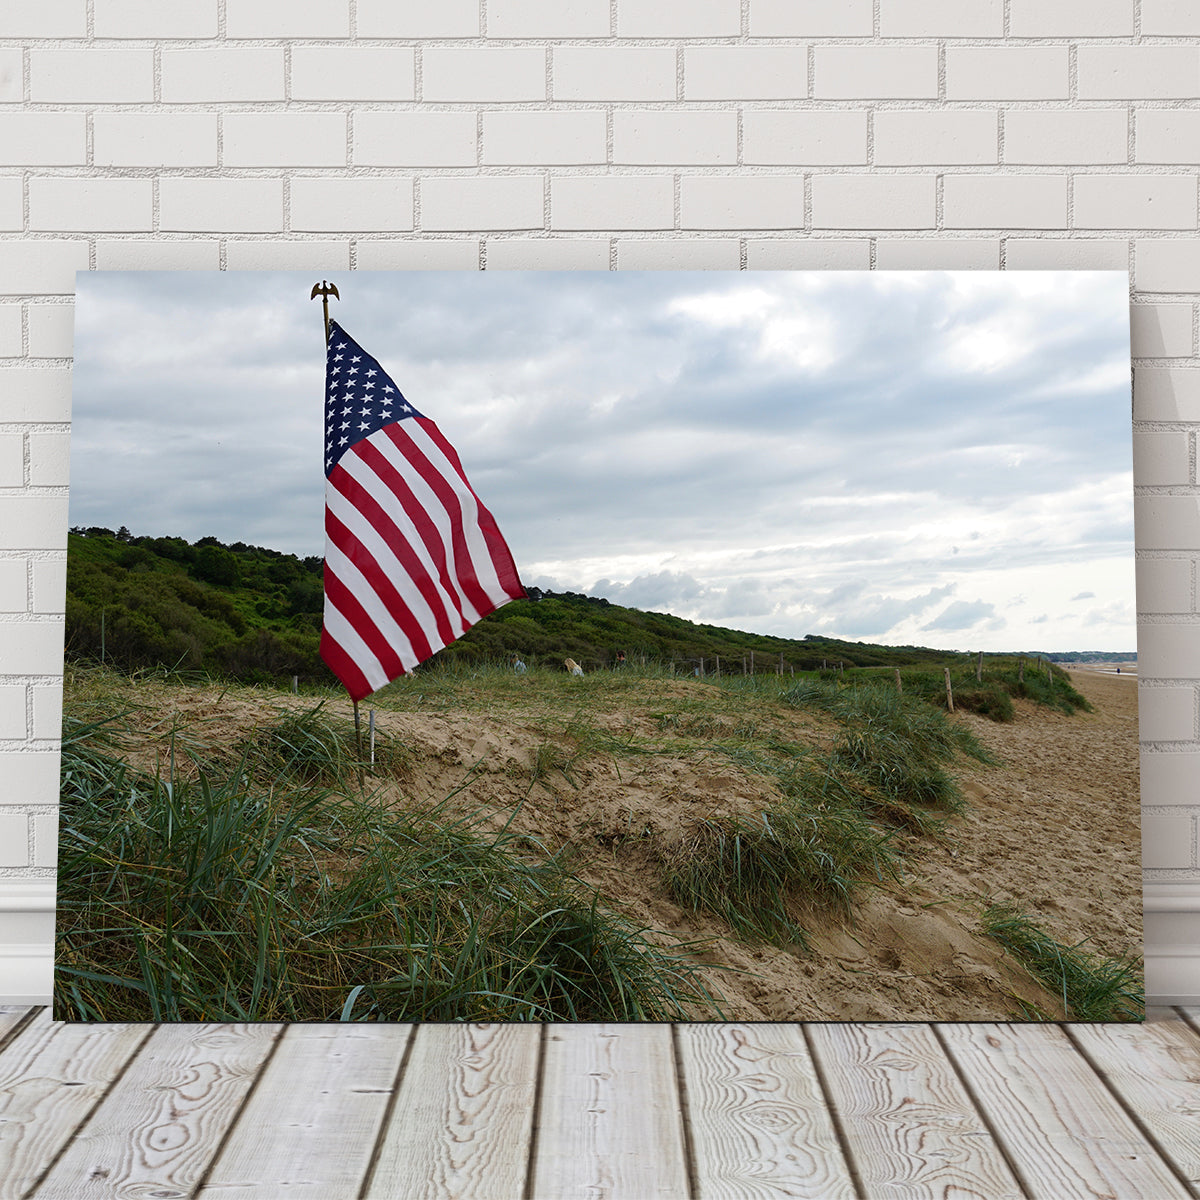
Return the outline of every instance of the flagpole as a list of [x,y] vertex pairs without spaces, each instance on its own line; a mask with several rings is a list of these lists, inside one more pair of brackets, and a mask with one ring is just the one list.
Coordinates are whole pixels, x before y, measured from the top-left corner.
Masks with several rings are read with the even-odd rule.
[[[325,342],[328,347],[330,333],[329,296],[332,295],[340,300],[337,286],[322,280],[321,284],[315,284],[310,295],[310,301],[320,295],[322,299],[324,320]],[[363,754],[360,713],[358,700],[352,698],[360,790],[365,788],[363,761]]]

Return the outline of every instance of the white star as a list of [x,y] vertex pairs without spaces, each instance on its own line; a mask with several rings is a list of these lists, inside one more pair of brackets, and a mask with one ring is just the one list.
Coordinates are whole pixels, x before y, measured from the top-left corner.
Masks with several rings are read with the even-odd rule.
[[378,373],[376,369],[371,369],[367,371],[367,376],[372,376]]
[[371,416],[371,411],[368,406],[360,410],[360,415],[365,416]]
[[360,361],[362,356],[352,356],[351,361],[356,363]]
[[370,428],[369,423],[361,423],[359,427],[361,431],[362,430],[366,430]]
[[345,445],[349,439],[343,436],[339,441],[339,446]]
[[385,385],[384,389],[385,393],[392,393],[395,389],[389,385]]
[[[342,408],[341,415],[348,415],[353,411],[350,407]],[[348,399],[348,397],[345,398]]]

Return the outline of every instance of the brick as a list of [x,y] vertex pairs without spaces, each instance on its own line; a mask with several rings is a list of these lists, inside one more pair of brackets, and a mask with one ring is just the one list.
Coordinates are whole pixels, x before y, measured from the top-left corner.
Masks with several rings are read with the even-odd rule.
[[949,228],[1036,228],[1065,226],[1067,219],[1067,181],[1065,177],[1033,175],[983,176],[959,176],[945,176],[943,187],[944,227]]
[[40,614],[62,614],[65,608],[66,564],[65,558],[59,559],[36,559],[33,563],[33,612]]
[[1044,270],[1053,269],[1095,270],[1128,269],[1129,246],[1127,242],[1096,239],[1084,240],[1078,237],[1064,238],[1045,237],[1031,239],[1005,238],[1005,268],[1010,269]]
[[[0,739],[24,739],[27,735],[27,725],[26,704],[27,688],[22,685],[0,685]],[[0,841],[4,840],[0,834]]]
[[475,166],[478,158],[476,116],[474,112],[453,111],[381,112],[368,111],[355,114],[353,128],[353,161],[357,165],[410,166]]
[[0,804],[25,805],[55,805],[58,801],[61,757],[59,751],[21,751],[0,753],[0,776],[5,782],[5,787],[0,790]]
[[1135,119],[1135,158],[1138,163],[1191,165],[1195,157],[1194,147],[1200,142],[1200,110],[1174,108],[1170,109],[1145,109],[1137,111]]
[[24,483],[24,436],[19,433],[0,433],[0,488],[21,488]]
[[[18,177],[0,178],[0,230],[19,231],[24,227],[23,197],[22,180]],[[30,228],[40,228],[36,224]]]
[[1134,432],[1132,436],[1133,448],[1134,482],[1140,486],[1187,484],[1191,482],[1190,447],[1188,435],[1182,432]]
[[254,237],[246,239],[228,239],[226,243],[226,268],[231,271],[286,271],[305,270],[330,272],[350,269],[350,246],[348,241],[272,241]]
[[0,308],[0,357],[17,357],[24,354],[22,324],[22,312],[20,304],[2,304]]
[[46,814],[35,814],[32,818],[35,842],[35,852],[33,866],[40,868],[56,868],[58,859],[58,811]]
[[41,0],[36,4],[23,3],[18,0],[0,0],[0,25],[5,39],[48,38],[81,38],[87,36],[87,21],[86,0]]
[[1092,46],[1079,46],[1077,53],[1078,94],[1080,99],[1140,99],[1194,98],[1200,95],[1200,47],[1189,45]]
[[284,100],[285,94],[283,49],[278,47],[241,47],[225,49],[164,49],[161,53],[162,63],[161,96],[164,103],[222,103]]
[[935,99],[938,94],[938,52],[936,46],[864,46],[818,45],[814,55],[814,97],[826,99],[849,98]]
[[794,229],[804,227],[804,179],[800,176],[685,176],[681,182],[681,227],[687,229]]
[[1135,420],[1167,422],[1200,420],[1200,370],[1193,368],[1138,367],[1134,370],[1133,391],[1133,414]]
[[1081,175],[1075,177],[1074,198],[1074,224],[1076,228],[1119,228],[1184,229],[1195,228],[1197,219],[1196,179],[1161,175]]
[[352,232],[407,231],[413,229],[413,184],[411,179],[367,178],[295,178],[291,185],[290,227],[293,231],[330,232]]
[[743,163],[755,165],[865,165],[867,161],[867,113],[863,111],[802,111],[771,109],[748,109],[743,112]]
[[737,113],[730,111],[615,110],[613,114],[613,159],[614,163],[647,165],[666,164],[733,165],[737,163]]
[[424,100],[467,103],[485,101],[495,102],[544,100],[546,96],[546,51],[540,47],[479,48],[427,47],[423,54],[422,96]]
[[25,813],[0,815],[0,867],[25,867],[29,865],[29,824]]
[[0,549],[63,549],[66,543],[67,508],[66,497],[19,495],[5,498],[0,504]]
[[604,163],[607,159],[607,124],[605,112],[596,110],[542,112],[526,111],[487,112],[483,114],[482,161],[487,164],[544,164],[559,165]]
[[895,110],[877,111],[874,124],[874,160],[877,165],[995,164],[999,156],[999,138],[998,115],[992,110],[950,109],[941,111]]
[[64,50],[34,49],[30,51],[30,94],[33,101],[39,103],[115,103],[148,102],[154,99],[154,52],[150,49],[90,49],[84,50]]
[[1136,240],[1135,245],[1135,282],[1138,292],[1194,292],[1197,288],[1197,280],[1200,276],[1200,239],[1181,239],[1157,240]]
[[96,270],[217,270],[220,266],[220,243],[215,240],[169,240],[163,237],[152,240],[96,240]]
[[674,100],[676,96],[676,52],[670,47],[571,47],[554,47],[552,54],[552,94],[554,100],[646,101]]
[[1141,687],[1138,696],[1139,718],[1139,736],[1142,741],[1158,742],[1169,741],[1192,741],[1196,735],[1196,691],[1194,687]]
[[1069,60],[1067,46],[990,47],[958,46],[945,49],[946,100],[1000,99],[1005,100],[1035,100],[1066,99],[1069,95]]
[[479,268],[480,249],[478,240],[461,238],[457,239],[394,240],[382,239],[361,240],[357,241],[357,267],[363,270],[475,270]]
[[1192,0],[1141,0],[1141,36],[1189,36],[1200,35],[1200,12]]
[[[36,621],[24,620],[0,623],[0,663],[7,675],[52,675],[62,673],[63,625],[61,621]],[[13,501],[5,500],[5,507],[12,505]]]
[[29,436],[30,452],[30,485],[34,487],[45,486],[66,486],[69,482],[69,435],[65,433],[45,433],[31,432]]
[[1189,357],[1193,349],[1193,309],[1191,304],[1155,304],[1139,303],[1131,306],[1131,349],[1133,358],[1162,357]]
[[445,231],[494,230],[542,228],[544,224],[544,185],[541,175],[444,178],[430,177],[422,180],[421,199],[421,223],[423,229]]
[[169,167],[174,166],[217,166],[217,115],[213,113],[188,113],[178,112],[156,113],[98,112],[93,117],[93,156],[96,165]]
[[22,101],[24,93],[24,76],[23,53],[18,47],[9,49],[0,49],[0,103],[17,103]]
[[619,270],[724,270],[738,270],[740,266],[740,245],[738,239],[685,239],[623,239],[617,243],[617,264]]
[[674,181],[668,176],[631,176],[560,177],[551,180],[551,228],[569,230],[671,229],[674,225]]
[[83,113],[63,112],[0,113],[0,164],[16,166],[42,166],[83,165],[87,155],[86,117]]
[[283,189],[281,180],[272,178],[237,179],[170,176],[159,181],[160,229],[165,232],[276,232],[283,228]]
[[480,35],[480,8],[478,0],[441,0],[434,6],[426,0],[357,0],[356,23],[359,37],[392,37],[409,39],[474,38]]
[[848,239],[807,237],[802,239],[780,238],[746,239],[747,269],[806,270],[866,270],[870,268],[870,239]]
[[609,243],[607,239],[542,237],[538,238],[488,238],[486,245],[487,270],[607,270],[609,266]]
[[942,38],[965,37],[1002,37],[1004,32],[1003,0],[880,0],[880,36],[885,37],[935,37]]
[[218,35],[217,0],[94,0],[94,35],[99,38],[193,38],[197,39],[214,38]]
[[92,231],[148,232],[153,226],[153,185],[149,179],[124,179],[36,177],[29,181],[30,228],[34,230],[67,231],[77,229],[82,222]]
[[350,33],[349,0],[225,0],[225,37],[230,38],[280,39],[289,38],[331,38],[348,37]]
[[290,95],[293,100],[330,101],[407,101],[415,98],[415,50],[411,47],[310,47],[296,46],[292,51],[290,71]]
[[808,68],[806,47],[801,46],[695,46],[684,49],[684,99],[689,100],[732,99],[737,100],[804,99],[808,94]]
[[[1136,543],[1139,550],[1188,550],[1200,545],[1200,496],[1134,496]],[[1198,651],[1195,672],[1190,667],[1180,673],[1186,675],[1200,675],[1200,651]],[[1200,628],[1191,630],[1191,636],[1200,643]],[[1162,672],[1147,668],[1149,674],[1158,674]]]
[[285,113],[226,113],[223,119],[223,164],[229,166],[275,167],[280,166],[345,166],[347,158],[347,119],[343,112],[289,112]]
[[1055,0],[1051,5],[1037,0],[1011,0],[1009,36],[1023,38],[1131,37],[1134,33],[1133,0]]
[[1188,559],[1137,559],[1136,564],[1137,607],[1139,612],[1162,614],[1191,613],[1193,609],[1191,576],[1192,564]]
[[70,420],[71,398],[71,376],[68,369],[7,368],[0,371],[0,422],[65,422]]
[[1004,118],[1005,162],[1013,164],[1092,164],[1125,163],[1128,159],[1128,118],[1125,111],[1107,109],[1083,110],[1009,109]]
[[617,37],[648,38],[735,37],[741,33],[741,0],[617,0]]
[[607,38],[610,32],[610,17],[608,0],[488,0],[486,35],[491,38]]
[[29,339],[29,352],[32,357],[70,358],[73,350],[73,304],[31,304],[28,309]]
[[[1200,791],[1200,754],[1192,752],[1151,751],[1143,749],[1140,754],[1141,797],[1143,806],[1173,805],[1194,806]],[[1143,668],[1139,638],[1139,674],[1144,677],[1152,673]],[[1193,627],[1193,635],[1198,631]]]
[[751,0],[749,34],[753,37],[873,37],[873,8],[871,0],[842,0],[836,5],[823,0]]
[[28,612],[28,589],[26,559],[0,558],[0,612],[9,613]]
[[1000,265],[1000,244],[997,238],[913,238],[891,239],[879,238],[876,244],[876,270],[961,270],[966,269],[997,270]]
[[932,176],[893,176],[847,175],[843,176],[815,176],[812,181],[812,220],[814,228],[855,229],[860,228],[898,229],[905,228],[932,228],[936,220],[936,202],[935,181]]
[[1193,819],[1190,814],[1171,815],[1146,811],[1141,817],[1142,843],[1142,855],[1144,866],[1161,869],[1184,869],[1193,867],[1193,848],[1194,838]]
[[52,738],[61,736],[62,726],[63,691],[61,686],[33,685],[30,689],[32,701],[32,736],[36,738]]

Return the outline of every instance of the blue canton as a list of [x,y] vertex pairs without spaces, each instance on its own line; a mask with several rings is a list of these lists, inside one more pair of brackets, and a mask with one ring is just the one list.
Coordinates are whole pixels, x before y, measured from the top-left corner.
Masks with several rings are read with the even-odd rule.
[[325,417],[325,475],[329,474],[345,452],[356,443],[385,426],[406,417],[419,417],[423,415],[410,405],[376,359],[363,350],[337,323],[331,321],[327,355]]

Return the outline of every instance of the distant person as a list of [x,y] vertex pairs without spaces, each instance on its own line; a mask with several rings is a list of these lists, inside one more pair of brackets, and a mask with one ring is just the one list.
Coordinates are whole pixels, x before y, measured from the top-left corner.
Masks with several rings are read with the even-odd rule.
[[616,657],[616,665],[620,667],[625,665],[626,659],[625,653],[619,650]]
[[584,673],[580,665],[570,658],[564,659],[564,665],[568,671],[573,676],[583,677]]
[[515,673],[520,674],[525,673],[527,669],[526,664],[516,656],[512,656],[511,663]]

